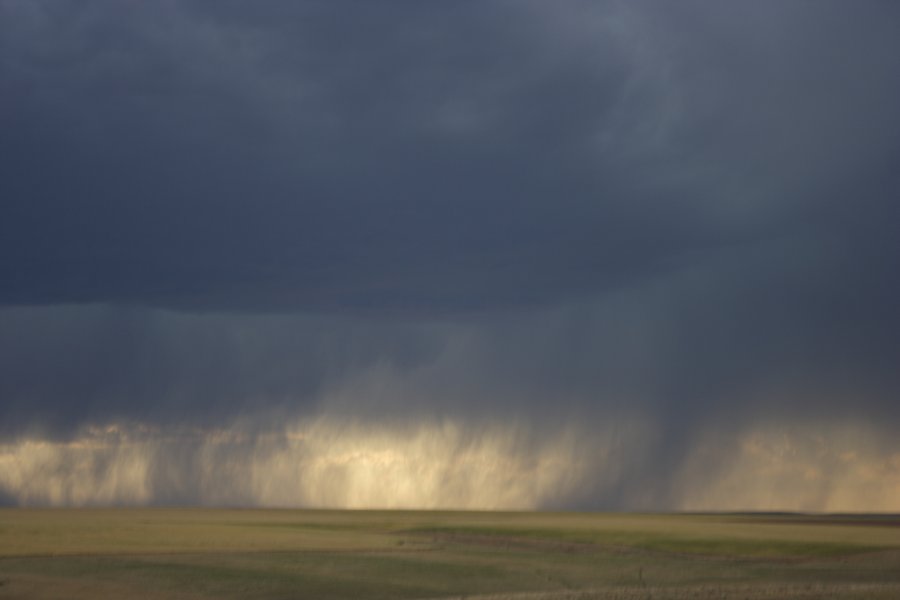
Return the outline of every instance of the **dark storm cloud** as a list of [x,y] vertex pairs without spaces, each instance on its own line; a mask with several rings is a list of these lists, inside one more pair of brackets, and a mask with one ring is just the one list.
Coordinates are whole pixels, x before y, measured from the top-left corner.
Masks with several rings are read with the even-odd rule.
[[392,326],[369,321],[326,318],[180,315],[156,311],[89,306],[83,307],[5,309],[0,316],[0,431],[5,434],[37,427],[50,434],[64,433],[87,423],[110,421],[175,423],[194,426],[226,423],[237,415],[254,415],[264,422],[282,415],[308,413],[315,409],[324,390],[347,375],[377,365],[407,371],[433,359],[441,347],[440,326]]
[[[182,2],[145,5],[5,2],[3,6],[3,247],[4,303],[15,304],[97,301],[198,308],[442,310],[553,301],[600,290],[667,268],[680,258],[777,234],[820,213],[826,186],[841,182],[843,162],[890,140],[885,125],[896,127],[894,61],[868,32],[816,7],[823,23],[809,24],[799,12],[709,8],[625,7],[576,3],[555,10],[537,3],[459,3],[450,8],[411,3],[302,3],[263,5]],[[862,45],[833,50],[830,33]],[[862,23],[887,28],[871,14]]]
[[57,3],[0,0],[0,304],[0,433],[7,436],[36,427],[55,435],[105,421],[218,428],[247,417],[264,424],[319,412],[376,422],[395,417],[527,422],[557,432],[573,422],[599,428],[637,416],[653,426],[641,440],[642,454],[611,486],[603,477],[560,502],[594,507],[673,506],[679,489],[674,474],[711,431],[734,444],[751,424],[824,418],[889,431],[899,423],[900,268],[900,10],[892,2],[680,2],[267,2]]

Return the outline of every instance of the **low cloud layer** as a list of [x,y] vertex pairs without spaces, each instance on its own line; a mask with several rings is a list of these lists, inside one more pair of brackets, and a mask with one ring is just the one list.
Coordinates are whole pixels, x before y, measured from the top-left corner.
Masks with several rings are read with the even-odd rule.
[[262,433],[237,427],[216,431],[185,430],[164,432],[115,425],[88,428],[66,443],[29,439],[0,445],[0,491],[17,504],[27,506],[186,505],[228,506],[525,510],[571,508],[629,508],[633,510],[778,510],[847,512],[896,510],[900,497],[900,446],[863,427],[822,423],[800,429],[777,426],[742,431],[739,436],[705,436],[678,468],[654,481],[645,476],[658,456],[647,447],[656,432],[644,422],[622,420],[573,426],[566,430],[530,430],[523,426],[431,420],[388,424],[365,424],[324,418],[295,422],[279,430]]
[[[5,463],[0,499],[24,503],[230,503],[493,507],[762,508],[897,510],[895,446],[879,440],[900,428],[900,283],[900,203],[900,10],[891,3],[573,2],[270,2],[262,5],[184,0],[149,4],[0,0],[0,456]],[[365,446],[367,452],[422,453],[427,463],[398,467],[430,481],[419,496],[357,488],[357,482],[327,498],[314,495],[271,461],[304,464],[302,483],[330,448],[297,446],[296,431]],[[472,484],[494,478],[482,465],[503,463],[522,477],[502,490]],[[547,460],[573,465],[565,484],[545,475]],[[226,482],[268,470],[273,480],[236,488]],[[76,491],[73,472],[98,477],[91,494]],[[197,459],[169,473],[175,447]],[[718,473],[688,494],[696,470]],[[207,484],[227,463],[242,473]],[[700,468],[712,453],[730,467]]]

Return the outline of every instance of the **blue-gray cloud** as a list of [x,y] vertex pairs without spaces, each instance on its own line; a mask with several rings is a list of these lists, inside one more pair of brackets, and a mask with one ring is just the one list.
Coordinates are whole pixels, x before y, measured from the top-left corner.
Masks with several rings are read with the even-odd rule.
[[[217,426],[251,415],[263,422],[326,409],[377,420],[401,414],[553,422],[639,412],[660,423],[656,475],[675,469],[702,430],[731,431],[754,419],[823,415],[891,428],[898,422],[900,343],[900,240],[895,231],[900,214],[900,11],[894,3],[588,2],[272,2],[262,3],[181,1],[145,4],[0,0],[0,335],[0,435],[41,428],[56,435],[102,421]],[[625,504],[606,491],[605,506]]]
[[738,244],[808,233],[869,238],[846,227],[847,216],[883,220],[896,182],[884,164],[896,152],[898,65],[890,43],[896,20],[892,7],[855,9],[852,21],[839,5],[758,8],[574,3],[553,8],[531,3],[460,3],[451,8],[406,3],[284,3],[252,8],[228,3],[180,2],[149,6],[4,2],[3,35],[2,247],[3,303],[109,302],[199,309],[439,311],[553,302],[609,289]]

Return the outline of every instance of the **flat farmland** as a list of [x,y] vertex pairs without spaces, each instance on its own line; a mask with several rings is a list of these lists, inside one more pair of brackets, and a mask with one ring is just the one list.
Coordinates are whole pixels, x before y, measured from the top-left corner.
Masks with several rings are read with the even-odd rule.
[[0,509],[0,598],[376,598],[589,599],[740,598],[900,599],[900,517],[882,515],[685,514],[370,511],[178,509]]

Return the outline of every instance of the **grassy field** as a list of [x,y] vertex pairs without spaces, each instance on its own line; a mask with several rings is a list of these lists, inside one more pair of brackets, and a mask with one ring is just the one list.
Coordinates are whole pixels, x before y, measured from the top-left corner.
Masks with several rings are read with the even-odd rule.
[[0,509],[0,598],[461,598],[522,599],[807,598],[900,599],[900,517],[876,516],[720,515],[648,515],[620,514],[158,509],[50,510]]

